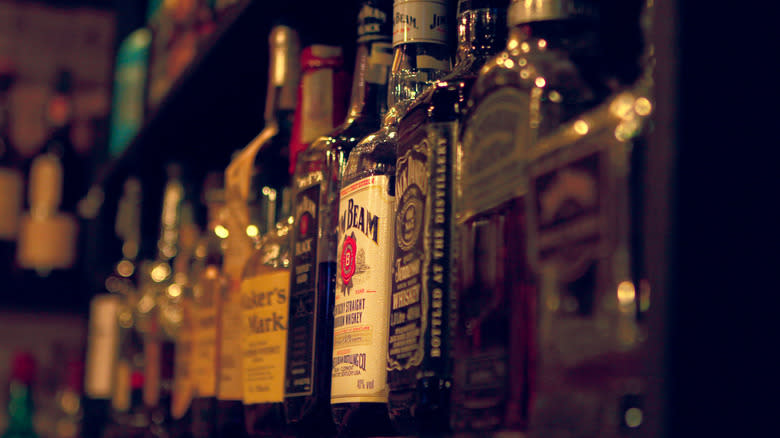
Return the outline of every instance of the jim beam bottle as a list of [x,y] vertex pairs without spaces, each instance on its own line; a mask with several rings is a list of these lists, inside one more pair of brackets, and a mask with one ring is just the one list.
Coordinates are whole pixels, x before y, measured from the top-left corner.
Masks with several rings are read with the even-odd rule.
[[293,234],[295,252],[292,261],[291,271],[295,273],[291,281],[290,322],[288,337],[287,375],[285,386],[285,416],[298,434],[304,436],[326,436],[335,433],[330,406],[333,321],[333,305],[336,270],[339,185],[349,153],[359,140],[379,128],[382,116],[386,109],[387,79],[392,58],[390,39],[391,1],[363,1],[358,18],[358,42],[351,100],[347,119],[332,132],[315,140],[307,149],[299,154],[293,180],[296,225]]
[[202,197],[207,209],[208,222],[206,230],[197,243],[193,263],[193,332],[194,330],[192,371],[194,382],[194,398],[192,402],[192,436],[198,438],[216,438],[218,343],[220,304],[225,283],[222,274],[223,257],[221,245],[223,240],[216,233],[223,234],[219,214],[224,207],[224,191],[218,178],[212,177],[206,179]]
[[446,5],[440,1],[395,1],[394,6],[394,21],[393,36],[394,56],[390,78],[389,110],[379,131],[369,135],[354,148],[348,159],[342,180],[339,203],[338,252],[338,270],[334,303],[334,331],[331,399],[333,414],[340,434],[379,435],[393,432],[388,418],[387,349],[392,270],[397,122],[412,102],[423,90],[447,71],[450,65],[446,41],[447,36]]
[[461,0],[458,5],[457,28],[458,45],[454,70],[420,96],[399,122],[398,158],[395,183],[397,198],[388,361],[388,377],[390,414],[398,430],[405,434],[446,432],[449,428],[451,396],[455,306],[455,294],[453,290],[454,265],[453,206],[453,171],[459,124],[472,85],[485,62],[502,48],[506,41],[506,0]]
[[455,179],[457,234],[460,242],[458,272],[458,317],[455,371],[455,428],[459,431],[502,431],[516,434],[527,428],[530,397],[533,390],[533,347],[535,336],[536,277],[527,260],[527,155],[535,140],[604,100],[608,92],[602,84],[593,10],[585,2],[536,0],[532,1],[513,1],[509,9],[509,34],[506,49],[485,65],[472,89],[459,145]]

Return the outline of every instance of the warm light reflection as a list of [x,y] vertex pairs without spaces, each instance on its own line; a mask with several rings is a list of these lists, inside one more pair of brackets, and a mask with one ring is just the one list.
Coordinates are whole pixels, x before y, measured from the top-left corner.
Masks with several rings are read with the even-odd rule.
[[636,293],[634,284],[629,281],[624,281],[618,284],[617,291],[617,297],[619,302],[621,306],[629,305],[633,303],[636,297]]
[[179,297],[182,293],[182,289],[180,285],[176,283],[172,283],[167,289],[167,292],[170,297],[174,298]]
[[639,306],[641,312],[645,312],[649,310],[651,298],[651,289],[649,281],[645,279],[641,279],[639,285]]
[[636,407],[632,407],[627,410],[624,415],[624,419],[627,426],[631,428],[637,428],[642,424],[643,420],[643,414],[642,410]]
[[538,46],[541,50],[542,49],[546,48],[547,44],[546,40],[542,39],[541,38],[538,42]]
[[550,92],[548,96],[549,96],[550,101],[557,103],[559,103],[562,101],[562,97],[560,93],[554,90]]
[[507,46],[509,50],[515,50],[518,46],[518,41],[513,39],[508,42]]
[[117,265],[116,269],[118,274],[125,278],[129,277],[133,274],[134,270],[134,265],[131,261],[127,260],[121,260]]
[[212,265],[210,265],[206,268],[205,273],[205,277],[210,280],[216,279],[219,275],[219,271],[217,267]]
[[546,301],[546,305],[550,311],[557,311],[560,306],[560,297],[556,294],[552,294],[547,297]]
[[582,120],[579,120],[574,123],[574,131],[581,135],[585,135],[588,133],[589,129],[588,123]]
[[526,69],[522,69],[520,73],[521,78],[525,79],[529,79],[528,78],[530,75],[529,71]]
[[511,59],[507,59],[504,61],[504,65],[507,69],[511,69],[513,68],[515,64],[513,60]]
[[214,229],[214,233],[220,238],[224,239],[228,237],[229,236],[229,232],[225,227],[221,225],[217,225]]
[[526,53],[530,51],[530,46],[527,42],[523,42],[522,44],[521,42],[521,50]]
[[538,77],[535,81],[535,85],[540,88],[543,88],[546,84],[546,80],[542,77]]
[[151,277],[154,282],[161,282],[167,278],[170,274],[170,270],[169,266],[165,263],[160,263],[152,269],[151,274],[150,272]]
[[634,108],[637,114],[641,116],[645,116],[649,115],[652,110],[652,104],[649,99],[645,97],[637,98],[634,104]]
[[154,306],[154,299],[149,295],[145,295],[140,301],[139,299],[138,308],[141,313],[147,313],[151,311]]
[[246,232],[247,236],[251,237],[255,237],[259,235],[259,230],[257,226],[253,225],[248,225],[246,228]]

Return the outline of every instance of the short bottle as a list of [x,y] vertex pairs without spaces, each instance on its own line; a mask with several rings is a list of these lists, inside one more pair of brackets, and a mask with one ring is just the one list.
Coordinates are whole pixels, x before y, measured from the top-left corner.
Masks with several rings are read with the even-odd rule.
[[33,390],[32,386],[36,376],[36,359],[30,352],[18,352],[12,357],[10,380],[7,387],[8,403],[7,409],[8,423],[0,438],[37,438],[33,423],[34,415]]
[[456,63],[452,71],[416,99],[399,123],[395,187],[397,203],[396,209],[392,293],[388,354],[388,378],[390,415],[401,434],[444,434],[450,429],[455,307],[454,279],[455,245],[453,214],[453,172],[459,124],[471,87],[483,65],[505,45],[507,0],[463,0],[458,3]]
[[447,43],[447,9],[444,1],[410,1],[398,0],[394,3],[393,60],[389,83],[388,111],[379,130],[362,139],[349,155],[341,183],[338,213],[338,241],[337,272],[334,301],[333,361],[331,395],[332,410],[340,435],[380,435],[393,433],[388,411],[387,355],[394,225],[396,150],[398,137],[397,124],[415,98],[450,69],[450,58]]
[[330,408],[333,320],[333,299],[336,271],[339,184],[349,154],[358,141],[378,128],[386,108],[387,82],[391,58],[390,34],[391,20],[391,1],[366,0],[362,4],[358,18],[358,42],[351,100],[346,120],[332,132],[313,141],[310,146],[298,155],[293,181],[295,226],[293,230],[293,255],[291,269],[296,274],[291,278],[290,321],[288,331],[288,351],[284,403],[286,419],[298,435],[316,437],[334,435],[335,429]]
[[536,336],[537,277],[528,264],[527,237],[528,223],[526,205],[528,151],[537,139],[604,100],[608,91],[603,82],[593,9],[589,3],[580,1],[514,0],[509,7],[509,33],[506,48],[486,64],[472,88],[460,136],[457,154],[455,201],[456,234],[459,240],[457,274],[458,316],[454,390],[455,394],[454,426],[457,432],[485,433],[489,431],[522,432],[528,428],[529,404],[533,394],[534,344]]

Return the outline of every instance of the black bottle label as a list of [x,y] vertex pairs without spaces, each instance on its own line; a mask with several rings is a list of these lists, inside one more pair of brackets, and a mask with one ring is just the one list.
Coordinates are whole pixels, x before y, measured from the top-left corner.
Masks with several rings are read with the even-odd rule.
[[[391,384],[414,384],[419,377],[435,375],[441,377],[449,374],[448,359],[450,355],[449,322],[455,298],[450,294],[452,249],[451,155],[457,128],[457,123],[430,123],[417,125],[408,134],[401,129],[401,150],[406,149],[399,158],[397,165],[396,191],[398,202],[396,212],[395,239],[388,360]],[[394,371],[406,370],[420,365],[424,371],[422,375],[402,373],[395,375]]]
[[397,163],[396,184],[397,203],[395,222],[395,245],[393,269],[388,355],[388,370],[403,370],[420,364],[425,353],[424,346],[424,332],[427,326],[428,297],[423,287],[423,265],[425,257],[423,249],[423,233],[428,183],[427,158],[428,143],[426,138],[400,156]]
[[298,192],[295,202],[296,207],[295,214],[293,258],[291,277],[290,315],[288,333],[288,349],[287,374],[285,388],[285,396],[296,396],[311,395],[313,391],[316,325],[317,311],[317,265],[316,260],[318,235],[317,237],[320,194],[320,184],[316,184]]

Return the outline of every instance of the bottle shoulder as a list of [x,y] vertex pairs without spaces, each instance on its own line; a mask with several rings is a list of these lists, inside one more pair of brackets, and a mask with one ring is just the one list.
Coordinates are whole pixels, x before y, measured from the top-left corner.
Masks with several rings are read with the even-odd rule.
[[366,136],[353,149],[348,158],[342,184],[348,184],[362,178],[373,175],[390,175],[394,172],[396,157],[396,148],[398,137],[398,126],[395,121],[384,125],[378,130]]

